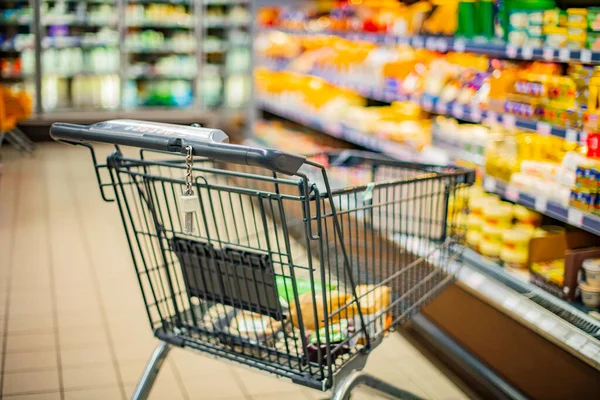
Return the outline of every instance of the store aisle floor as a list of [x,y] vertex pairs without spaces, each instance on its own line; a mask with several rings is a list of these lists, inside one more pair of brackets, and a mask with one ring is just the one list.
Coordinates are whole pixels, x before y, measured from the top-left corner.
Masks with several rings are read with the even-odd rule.
[[[89,154],[84,148],[49,143],[40,145],[33,157],[20,155],[6,148],[2,149],[3,170],[0,179],[0,321],[1,397],[9,400],[100,399],[105,400],[129,398],[146,361],[157,342],[151,334],[116,204],[103,202],[100,197]],[[150,399],[284,399],[289,400],[325,398],[322,393],[299,387],[285,381],[198,354],[175,349],[169,354]],[[399,335],[393,334],[371,356],[367,370],[423,397],[434,399],[462,399],[467,397],[416,350]],[[371,398],[362,392],[357,398]],[[104,146],[103,155],[110,150]]]

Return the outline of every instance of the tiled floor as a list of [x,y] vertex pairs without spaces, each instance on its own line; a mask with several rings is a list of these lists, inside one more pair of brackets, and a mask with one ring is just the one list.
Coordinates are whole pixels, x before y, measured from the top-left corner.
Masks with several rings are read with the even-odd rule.
[[[1,397],[12,400],[95,399],[125,399],[130,396],[145,363],[156,343],[150,332],[116,205],[103,202],[100,198],[89,155],[86,149],[52,143],[39,146],[34,157],[22,156],[2,147],[3,173],[0,179],[0,321]],[[316,399],[326,397],[322,394],[278,379],[205,356],[176,349],[171,352],[152,392],[151,399]],[[426,398],[439,399],[462,399],[466,396],[398,334],[393,334],[370,357],[367,370],[378,376]],[[362,392],[358,398],[370,398]]]

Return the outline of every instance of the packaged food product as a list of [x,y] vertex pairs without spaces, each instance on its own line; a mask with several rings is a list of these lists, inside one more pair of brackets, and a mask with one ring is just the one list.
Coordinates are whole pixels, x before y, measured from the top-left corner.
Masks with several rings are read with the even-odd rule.
[[[286,276],[276,275],[275,280],[278,294],[280,298],[280,302],[286,307],[289,307],[289,303],[294,303],[294,293],[293,282],[295,281],[295,286],[299,297],[307,293],[312,293],[313,291],[320,292],[322,289],[322,285],[321,281],[315,280],[313,286],[309,279],[304,279],[296,277],[294,281],[291,277]],[[326,289],[328,292],[337,288],[326,284]]]
[[568,39],[567,42],[566,47],[573,50],[580,50],[586,48],[587,44],[587,38],[584,40],[572,40]]
[[587,30],[583,27],[569,27],[568,30],[568,34],[567,39],[573,41],[586,41],[587,39]]
[[[354,331],[354,327],[350,326],[347,320],[341,320],[340,323],[329,325],[329,348],[333,350],[331,354],[334,361],[339,355],[347,353],[357,344],[357,336],[349,341],[345,341]],[[315,332],[309,335],[307,349],[307,359],[311,362],[322,364],[327,362],[326,357],[327,353],[326,332],[325,328],[321,328],[318,332]]]
[[588,24],[588,10],[585,8],[568,8],[567,11],[567,26],[572,27],[579,27],[586,28]]
[[479,217],[478,216],[473,214],[469,214],[467,218],[466,224],[468,232],[469,231],[480,231],[483,223],[483,220]]
[[479,244],[479,253],[489,258],[494,261],[499,262],[499,256],[501,249],[501,244],[497,242],[493,242],[489,241],[481,240]]
[[534,231],[529,229],[523,228],[515,228],[513,229],[509,229],[502,232],[502,238],[503,246],[509,249],[513,250],[517,249],[527,251],[533,232]]
[[263,342],[273,337],[282,327],[282,322],[273,319],[268,316],[244,310],[239,312],[232,318],[227,330],[233,334],[249,340],[255,340],[259,342]]
[[546,46],[553,48],[561,48],[565,47],[567,43],[568,29],[565,27],[547,27],[544,29],[545,37],[545,42]]
[[476,251],[479,251],[479,246],[481,238],[481,233],[478,231],[467,231],[466,238],[467,245]]
[[521,205],[513,205],[513,214],[518,224],[536,226],[540,226],[542,219],[542,215]]
[[539,275],[549,282],[562,287],[564,284],[565,259],[558,259],[556,260],[547,261],[532,263],[531,266],[531,271]]
[[597,190],[593,189],[579,187],[575,187],[571,189],[569,205],[580,209],[589,212],[595,212],[597,205]]
[[588,32],[587,41],[587,46],[590,50],[599,51],[600,49],[600,32]]
[[575,173],[576,181],[576,185],[581,188],[596,189],[600,188],[600,170],[594,166],[578,166]]
[[500,244],[502,240],[502,236],[507,227],[503,227],[496,225],[490,224],[483,222],[481,230],[481,240]]
[[595,309],[600,306],[600,288],[587,285],[584,283],[580,283],[579,286],[581,293],[582,300],[585,306],[589,308]]
[[600,288],[600,259],[588,259],[583,262],[582,266],[585,272],[585,280],[588,285],[592,287]]
[[496,197],[486,195],[481,197],[470,198],[469,202],[469,206],[470,214],[477,216],[483,216],[483,212],[487,207],[487,205],[500,202]]
[[[290,304],[290,314],[292,322],[295,327],[299,328],[299,314],[301,316],[305,329],[313,331],[324,326],[323,306],[324,301],[322,293],[306,293],[299,297],[298,304]],[[350,295],[337,290],[333,290],[327,293],[328,313],[332,313],[349,303],[354,298]],[[352,307],[347,307],[330,319],[330,323],[335,323],[340,321],[340,319],[347,319],[353,317],[353,311]],[[317,315],[314,312],[316,307]]]
[[558,8],[554,8],[556,9],[545,10],[543,14],[543,23],[545,27],[554,26],[566,26],[567,20],[567,12]]
[[528,251],[521,249],[512,249],[505,247],[503,247],[500,253],[499,257],[506,267],[518,269],[523,269],[527,268],[528,256]]
[[[374,335],[387,328],[388,323],[387,318],[388,314],[386,310],[389,306],[391,302],[391,292],[389,286],[363,285],[356,286],[356,294],[360,304],[360,308],[365,325],[366,325],[370,335]],[[356,302],[353,302],[352,307],[354,307],[352,313],[354,316],[354,328],[358,331],[362,328],[361,319],[356,306]],[[364,335],[357,335],[362,339]]]
[[588,30],[596,32],[600,32],[600,8],[598,7],[590,7],[586,10],[588,10]]
[[496,203],[488,203],[486,207],[483,210],[483,220],[486,225],[491,225],[496,227],[507,228],[512,225],[513,215],[513,205],[509,203],[501,202]]

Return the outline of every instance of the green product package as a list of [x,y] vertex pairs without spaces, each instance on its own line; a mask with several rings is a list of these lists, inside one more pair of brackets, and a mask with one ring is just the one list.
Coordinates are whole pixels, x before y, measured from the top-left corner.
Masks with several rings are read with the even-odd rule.
[[[335,343],[342,342],[347,337],[348,325],[347,320],[340,320],[340,322],[329,326],[329,330],[330,334],[329,341],[331,343]],[[317,344],[319,338],[321,342],[325,342],[326,335],[326,331],[324,327],[318,330],[318,337],[317,332],[312,333],[309,338],[309,344]]]
[[[285,277],[278,274],[275,279],[278,294],[282,303],[288,304],[288,301],[293,303],[294,299],[293,281],[291,277]],[[295,278],[295,286],[299,296],[313,291],[313,286],[308,279]],[[322,292],[322,282],[315,280],[314,283],[314,292]],[[337,288],[336,286],[325,285],[327,291]]]
[[486,38],[491,39],[494,35],[494,7],[493,0],[480,0],[477,7],[479,24],[478,29],[478,33]]
[[475,13],[476,8],[474,0],[461,0],[458,5],[458,27],[457,32],[459,35],[467,38],[471,38],[475,36],[476,31],[475,20],[476,22]]
[[592,7],[588,8],[588,30],[596,32],[600,32],[600,7]]

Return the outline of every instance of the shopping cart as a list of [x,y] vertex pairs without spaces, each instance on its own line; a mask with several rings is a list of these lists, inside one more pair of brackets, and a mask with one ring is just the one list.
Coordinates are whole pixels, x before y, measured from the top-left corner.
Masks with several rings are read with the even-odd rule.
[[[226,135],[219,130],[117,119],[88,126],[57,123],[51,127],[51,136],[57,140],[90,148],[102,196],[107,201],[115,200],[120,210],[151,327],[159,342],[132,397],[146,399],[160,368],[172,345],[197,350],[291,379],[295,383],[324,391],[332,389],[334,399],[346,399],[356,385],[365,385],[387,395],[402,398],[417,397],[362,372],[368,355],[386,335],[411,317],[454,278],[447,268],[456,254],[454,246],[464,233],[458,218],[463,191],[475,181],[473,171],[392,161],[372,154],[351,152],[328,153],[309,158],[276,150],[228,144]],[[90,141],[115,144],[116,149],[103,164],[99,164]],[[119,145],[143,148],[136,157],[127,156]]]

